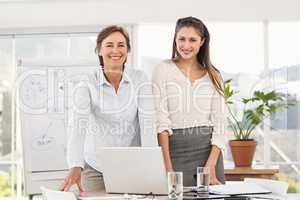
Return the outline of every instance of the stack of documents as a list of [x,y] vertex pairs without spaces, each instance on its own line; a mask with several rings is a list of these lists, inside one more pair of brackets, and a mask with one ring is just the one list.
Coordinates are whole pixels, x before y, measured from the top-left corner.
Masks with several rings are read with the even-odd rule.
[[261,194],[268,194],[272,192],[258,185],[253,183],[238,182],[236,183],[228,183],[224,185],[217,185],[209,186],[209,192],[213,194],[232,195],[242,195]]

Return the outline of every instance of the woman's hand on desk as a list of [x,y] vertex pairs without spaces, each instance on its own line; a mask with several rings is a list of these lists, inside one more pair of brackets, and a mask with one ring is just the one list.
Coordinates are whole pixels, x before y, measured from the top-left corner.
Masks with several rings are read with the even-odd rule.
[[216,174],[216,170],[214,165],[209,165],[207,166],[209,169],[209,173],[210,173],[209,175],[210,179],[210,183],[208,184],[212,185],[216,185],[223,184],[217,179]]
[[172,166],[166,166],[166,170],[167,174],[169,172],[174,172],[174,170]]
[[218,158],[221,152],[220,148],[218,146],[214,145],[212,145],[212,148],[208,159],[205,165],[205,166],[209,168],[209,170],[210,176],[209,174],[210,180],[210,185],[216,185],[223,184],[217,179],[216,172],[216,166]]
[[78,188],[80,192],[84,192],[84,190],[81,184],[81,167],[73,167],[72,169],[71,167],[69,174],[62,184],[59,189],[61,191],[69,191],[69,189],[73,186],[71,185],[77,184]]

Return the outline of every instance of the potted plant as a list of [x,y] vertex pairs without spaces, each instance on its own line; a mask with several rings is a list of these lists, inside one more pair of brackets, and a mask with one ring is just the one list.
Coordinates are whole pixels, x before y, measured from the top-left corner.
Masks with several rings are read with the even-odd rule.
[[234,162],[236,167],[251,167],[257,143],[252,137],[252,133],[254,132],[255,128],[262,124],[265,119],[280,109],[284,109],[291,105],[290,103],[286,103],[286,99],[284,98],[284,94],[275,91],[267,92],[257,90],[253,92],[250,98],[243,98],[241,101],[243,105],[243,108],[241,113],[241,117],[238,118],[232,111],[232,104],[234,104],[234,101],[232,101],[232,97],[238,92],[234,91],[230,85],[231,79],[224,82],[224,94],[228,108],[229,114],[229,118],[228,120],[231,128],[234,134],[234,139],[229,141],[229,146],[230,146]]

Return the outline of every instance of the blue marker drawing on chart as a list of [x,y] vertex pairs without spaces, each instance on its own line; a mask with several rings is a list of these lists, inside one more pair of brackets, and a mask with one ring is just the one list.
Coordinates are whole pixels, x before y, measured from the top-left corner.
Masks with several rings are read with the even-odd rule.
[[37,137],[33,139],[32,144],[32,148],[37,151],[46,151],[54,147],[55,145],[55,138],[50,136],[49,135],[49,130],[51,127],[53,123],[51,121],[47,128],[44,132],[44,133]]

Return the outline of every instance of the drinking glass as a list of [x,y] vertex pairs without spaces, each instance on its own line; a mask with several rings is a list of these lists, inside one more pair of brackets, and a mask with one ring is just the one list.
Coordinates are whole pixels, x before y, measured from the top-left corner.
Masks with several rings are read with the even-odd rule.
[[197,167],[197,191],[199,195],[199,193],[202,194],[208,194],[209,192],[209,178],[210,180],[209,173],[209,168],[207,167]]
[[168,195],[169,199],[174,200],[182,200],[183,194],[183,173],[181,172],[168,172]]

